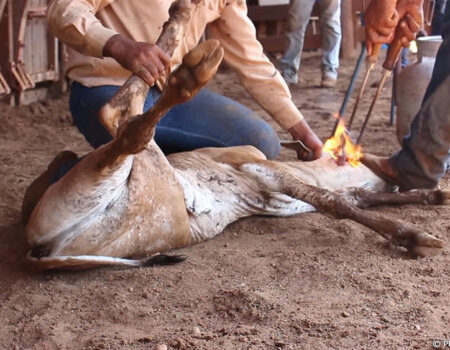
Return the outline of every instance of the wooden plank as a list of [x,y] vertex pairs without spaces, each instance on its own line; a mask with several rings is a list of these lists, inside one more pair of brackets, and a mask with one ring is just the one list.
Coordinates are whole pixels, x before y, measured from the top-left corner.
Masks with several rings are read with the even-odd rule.
[[356,53],[355,40],[355,36],[354,32],[355,28],[354,23],[354,14],[352,5],[352,1],[345,0],[341,2],[341,27],[342,31],[341,50],[341,56],[344,58],[350,58],[354,57]]
[[363,13],[369,4],[371,0],[352,0],[352,14],[353,12],[352,19],[353,26],[354,42],[355,49],[361,42],[365,41],[365,29],[361,22],[361,17]]
[[286,20],[288,15],[289,5],[280,5],[276,6],[248,6],[248,16],[253,22],[266,21]]
[[2,16],[0,18],[0,67],[2,67],[2,73],[7,83],[11,87],[13,87],[14,80],[11,73],[10,68],[10,62],[12,62],[14,57],[13,36],[13,20],[12,1],[7,1],[4,8]]
[[49,49],[49,40],[55,40],[47,35],[46,21],[42,9],[44,9],[46,5],[46,0],[29,0],[29,11],[27,15],[24,42],[23,59],[26,71],[29,73],[35,83],[54,79],[55,75],[54,64],[50,64]]
[[[282,34],[278,34],[280,35],[275,35],[260,37],[258,39],[266,51],[273,52],[279,51],[282,52],[287,48],[287,38]],[[316,34],[305,37],[303,50],[315,50],[321,48],[322,44],[322,37],[320,34]]]
[[305,36],[303,50],[316,50],[322,48],[322,35],[320,34],[313,34],[315,35],[311,35]]
[[272,52],[279,51],[283,51],[286,49],[287,45],[287,41],[284,35],[274,35],[270,36],[262,37],[258,38],[258,39],[266,51]]
[[[1,65],[0,68],[0,95],[10,94],[10,88],[6,80],[3,76],[1,72]],[[0,0],[0,23],[1,23],[3,16],[5,8],[6,8],[7,0]],[[7,50],[3,51],[1,45],[0,48],[0,52],[7,52],[5,51]]]
[[47,98],[49,94],[49,89],[46,87],[37,87],[35,88],[30,90],[26,90],[19,93],[18,92],[17,99],[17,104],[20,105],[27,105]]

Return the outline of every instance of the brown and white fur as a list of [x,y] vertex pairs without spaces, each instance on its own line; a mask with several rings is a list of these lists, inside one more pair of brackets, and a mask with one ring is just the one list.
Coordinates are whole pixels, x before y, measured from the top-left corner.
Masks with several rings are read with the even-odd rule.
[[112,264],[142,266],[148,256],[197,243],[215,237],[228,225],[238,219],[253,215],[289,216],[314,210],[339,218],[350,218],[374,230],[396,245],[403,246],[416,255],[435,255],[443,249],[443,242],[419,229],[360,209],[375,204],[400,203],[449,204],[449,191],[417,191],[406,194],[385,192],[386,184],[366,167],[339,166],[331,159],[325,157],[309,163],[268,161],[261,152],[250,146],[202,149],[165,156],[153,140],[155,124],[173,105],[187,101],[214,76],[224,53],[217,41],[209,40],[202,43],[185,56],[182,64],[171,74],[159,100],[148,112],[141,114],[144,97],[148,89],[137,77],[132,77],[112,100],[102,109],[101,120],[115,139],[86,156],[60,180],[53,184],[37,199],[26,196],[24,202],[27,240],[30,246],[29,261],[43,269],[58,268],[84,268]]

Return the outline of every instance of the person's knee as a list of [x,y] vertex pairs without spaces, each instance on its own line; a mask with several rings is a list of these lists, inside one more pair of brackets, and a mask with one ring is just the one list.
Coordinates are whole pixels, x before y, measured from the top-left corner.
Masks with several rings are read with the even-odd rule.
[[279,155],[280,151],[280,142],[278,137],[274,129],[268,124],[264,122],[264,125],[261,125],[257,132],[255,132],[254,137],[255,137],[255,141],[253,145],[254,146],[264,153],[267,159],[275,159]]

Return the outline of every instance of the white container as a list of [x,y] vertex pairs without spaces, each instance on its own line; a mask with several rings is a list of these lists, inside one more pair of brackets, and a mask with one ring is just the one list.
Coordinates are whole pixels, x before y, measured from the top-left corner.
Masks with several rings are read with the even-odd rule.
[[396,89],[397,115],[396,124],[397,140],[401,145],[404,136],[410,132],[410,124],[420,109],[425,92],[431,78],[437,52],[441,44],[442,40],[441,36],[428,36],[417,39],[418,53],[418,61],[404,68],[398,75]]

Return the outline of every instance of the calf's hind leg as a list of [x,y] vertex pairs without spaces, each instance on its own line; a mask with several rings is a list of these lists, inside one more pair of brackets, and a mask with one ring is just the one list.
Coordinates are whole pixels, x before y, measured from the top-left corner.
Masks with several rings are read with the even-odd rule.
[[[59,181],[50,187],[31,215],[26,231],[29,243],[34,247],[40,247],[32,251],[50,251],[49,256],[44,256],[40,259],[30,256],[31,261],[45,268],[76,266],[95,266],[115,263],[141,266],[141,261],[112,260],[108,257],[95,257],[91,259],[92,255],[101,255],[103,236],[108,235],[108,242],[115,239],[115,231],[90,229],[82,231],[90,237],[95,234],[100,245],[98,249],[80,235],[73,239],[73,230],[88,217],[104,212],[110,198],[121,196],[121,189],[126,190],[126,183],[132,164],[130,157],[145,149],[156,148],[155,144],[148,144],[152,137],[157,121],[173,104],[186,101],[192,97],[215,73],[224,53],[217,41],[206,41],[186,55],[182,65],[170,76],[168,85],[155,106],[146,113],[126,121],[120,125],[117,135],[110,143],[95,150],[81,161]],[[158,164],[156,171],[159,177],[165,178],[171,174],[168,162],[160,152],[153,150],[150,154]],[[116,251],[113,256],[129,256],[133,252],[120,253],[129,248],[121,246],[120,251]],[[172,198],[172,205],[185,207],[182,194],[178,201]],[[154,179],[148,179],[147,187],[156,185]],[[74,249],[72,242],[77,244]],[[65,242],[71,245],[67,248]]]
[[46,170],[46,171],[33,181],[27,189],[24,196],[22,203],[21,212],[21,218],[24,225],[27,223],[30,216],[33,210],[53,180],[53,176],[62,165],[68,162],[75,162],[78,158],[76,154],[71,151],[66,150],[61,152],[51,161]]
[[[142,114],[145,99],[150,88],[143,79],[133,74],[124,84],[110,101],[104,105],[100,111],[99,118],[101,123],[112,136],[115,136],[119,125],[130,117]],[[169,10],[169,19],[165,22],[161,34],[156,43],[160,48],[170,56],[172,56],[175,50],[184,36],[188,22],[189,22],[191,13],[191,0],[176,0],[171,6]],[[160,81],[157,86],[162,87]]]
[[[124,120],[136,115],[141,114],[145,99],[149,89],[146,83],[138,76],[132,75],[125,83],[111,100],[101,109],[99,117],[100,121],[113,137],[116,135],[118,125]],[[172,56],[175,49],[183,37],[190,18],[191,10],[190,12],[191,0],[176,0],[171,6],[169,10],[169,19],[165,23],[156,44],[170,56]],[[77,160],[77,155],[70,151],[62,151],[54,158],[48,166],[47,170],[30,184],[26,191],[22,204],[22,209],[21,214],[23,223],[26,224],[33,210],[45,192],[51,184],[53,176],[60,167],[67,162],[73,163]]]

